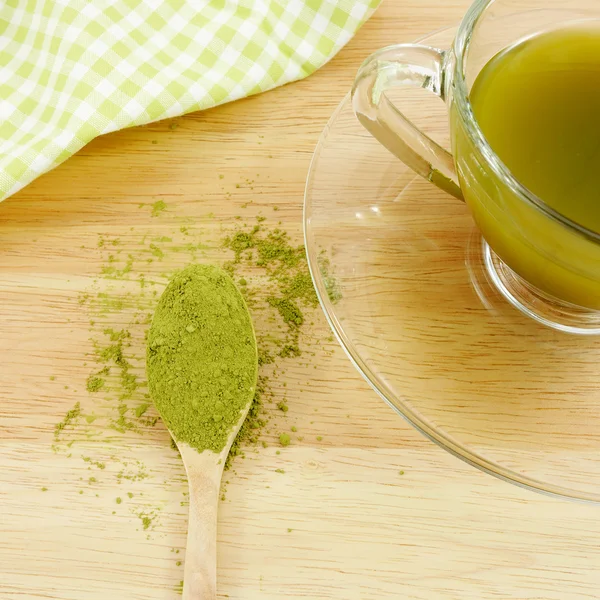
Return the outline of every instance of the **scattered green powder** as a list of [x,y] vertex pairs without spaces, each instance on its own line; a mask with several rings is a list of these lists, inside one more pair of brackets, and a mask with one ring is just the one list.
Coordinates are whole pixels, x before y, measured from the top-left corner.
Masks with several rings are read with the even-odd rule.
[[120,268],[115,264],[117,259],[115,255],[110,255],[108,259],[108,264],[104,265],[101,272],[107,279],[122,279],[126,275],[132,271],[134,261],[134,257],[129,253],[126,263]]
[[116,504],[120,504],[122,503],[122,499],[121,497],[117,497],[115,501],[116,501]]
[[[300,356],[299,331],[304,322],[304,314],[300,304],[314,308],[319,303],[308,271],[304,246],[293,246],[286,232],[279,229],[264,231],[262,223],[255,226],[249,231],[242,228],[224,239],[224,245],[234,253],[234,260],[228,266],[231,272],[235,271],[236,266],[242,263],[265,268],[271,284],[272,292],[267,298],[267,303],[275,309],[289,328],[286,338],[279,347],[277,354],[282,358],[292,358]],[[265,349],[262,356],[270,356]],[[268,360],[263,364],[269,364]]]
[[318,300],[309,272],[298,272],[290,279],[284,290],[284,296],[289,298],[300,299],[305,303],[314,307],[318,306]]
[[68,426],[75,424],[78,419],[81,415],[81,407],[79,402],[77,402],[72,409],[68,411],[62,421],[55,426],[54,437],[55,441],[59,441],[60,435]]
[[121,470],[116,476],[118,483],[121,483],[125,480],[133,482],[141,481],[149,477],[145,465],[140,461],[136,461],[132,468],[127,462],[125,465],[126,468]]
[[164,258],[164,251],[154,243],[150,243],[149,247],[152,255],[161,260]]
[[43,487],[42,486],[41,491],[44,492],[48,491],[48,488],[47,487]]
[[271,364],[276,361],[272,354],[271,351],[261,346],[259,349],[258,361],[260,366]]
[[337,304],[343,297],[337,280],[334,276],[330,261],[327,257],[324,250],[322,251],[318,258],[318,262],[326,291],[332,304]]
[[323,438],[322,436],[318,436],[317,435],[316,440],[320,442],[321,440],[322,442]]
[[98,480],[94,477],[90,477],[89,480],[88,480],[90,484],[96,483],[97,481]]
[[50,376],[50,381],[54,381],[56,378],[54,375],[52,376]]
[[222,450],[233,427],[237,424],[241,410],[245,408],[255,394],[257,371],[257,351],[252,322],[243,298],[230,277],[219,268],[203,265],[193,265],[176,274],[161,297],[148,335],[147,352],[147,367],[149,388],[155,404],[170,430],[178,441],[186,442],[200,452],[208,449],[218,453]]
[[284,322],[292,327],[296,327],[302,325],[304,321],[303,315],[297,304],[289,298],[279,298],[271,297],[267,299],[269,304],[278,310]]
[[277,408],[281,411],[285,413],[289,412],[289,408],[287,404],[283,401],[282,401],[277,404]]
[[99,376],[90,375],[87,380],[86,387],[88,391],[93,393],[98,391],[103,388],[105,384],[105,380]]
[[293,530],[290,528],[287,529],[288,533],[291,533]]
[[135,495],[131,492],[126,493],[131,500],[134,496]]
[[[101,349],[97,349],[97,356],[99,361],[105,363],[113,363],[119,370],[119,380],[121,391],[119,396],[118,417],[114,419],[111,425],[114,429],[121,433],[134,428],[134,424],[129,421],[126,416],[128,408],[124,401],[130,398],[138,388],[137,377],[131,372],[132,364],[124,357],[124,351],[125,345],[129,343],[131,335],[127,330],[115,330],[111,328],[107,328],[102,332],[109,338],[110,344]],[[101,373],[108,373],[110,366],[107,364]]]
[[112,420],[111,425],[112,428],[121,433],[131,430],[135,429],[135,423],[128,418],[129,407],[124,401],[122,397],[119,401],[117,408],[118,417]]
[[114,297],[105,292],[99,292],[96,298],[101,308],[101,313],[106,314],[110,313],[119,312],[123,310],[125,306],[123,299],[118,297]]
[[295,433],[296,432],[298,431],[297,428],[298,427],[292,426],[291,429],[291,431]]
[[[162,212],[166,210],[167,206],[165,202],[163,200],[159,200],[152,204],[152,216],[155,217],[159,216]],[[158,142],[154,142],[152,143],[156,143]]]
[[400,472],[399,470],[399,475],[404,475],[405,473],[402,469]]
[[141,418],[146,412],[148,409],[150,405],[149,403],[144,403],[136,408],[135,410],[135,414],[137,418]]
[[289,446],[291,439],[288,433],[281,433],[279,437],[279,441],[282,446],[285,447]]
[[141,512],[138,516],[142,522],[143,529],[146,530],[150,528],[152,524],[155,517],[153,516],[142,513]]
[[285,474],[285,470],[283,469],[276,469],[275,472],[279,474]]
[[87,463],[94,466],[99,469],[101,470],[105,470],[106,466],[107,465],[103,462],[94,460],[90,457],[86,456],[82,456],[82,460]]
[[229,470],[233,459],[237,456],[243,455],[242,446],[245,444],[257,444],[260,431],[265,425],[266,421],[262,415],[263,405],[262,398],[265,392],[265,379],[259,376],[254,397],[247,416],[236,438],[233,443],[225,463],[225,470]]

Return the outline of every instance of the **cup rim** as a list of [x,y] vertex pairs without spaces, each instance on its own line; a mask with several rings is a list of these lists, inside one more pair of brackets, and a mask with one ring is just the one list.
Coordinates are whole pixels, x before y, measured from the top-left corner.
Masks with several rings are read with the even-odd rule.
[[496,0],[475,0],[466,13],[460,26],[454,42],[454,51],[456,63],[453,75],[454,81],[454,102],[470,137],[475,143],[477,148],[496,175],[509,185],[512,191],[528,203],[550,218],[588,238],[595,242],[600,244],[600,232],[596,232],[570,219],[551,207],[517,179],[492,148],[484,135],[474,114],[470,100],[465,76],[466,57],[474,31],[485,12]]

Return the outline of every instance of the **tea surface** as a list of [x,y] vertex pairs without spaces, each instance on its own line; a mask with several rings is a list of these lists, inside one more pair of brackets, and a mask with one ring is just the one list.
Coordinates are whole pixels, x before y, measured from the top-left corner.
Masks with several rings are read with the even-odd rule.
[[486,65],[478,76],[471,92],[471,101],[476,119],[493,149],[518,180],[549,205],[565,216],[586,227],[600,233],[600,27],[594,27],[588,24],[567,27],[539,34],[501,52]]

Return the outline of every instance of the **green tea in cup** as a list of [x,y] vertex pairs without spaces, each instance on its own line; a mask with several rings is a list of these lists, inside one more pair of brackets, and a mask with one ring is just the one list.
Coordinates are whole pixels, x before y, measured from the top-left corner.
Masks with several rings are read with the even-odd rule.
[[[598,187],[600,162],[600,25],[574,24],[533,35],[498,53],[480,71],[470,91],[469,98],[473,114],[485,139],[505,168],[534,201],[523,202],[523,193],[508,180],[495,174],[493,170],[482,170],[482,156],[474,147],[466,129],[453,111],[454,148],[463,194],[487,243],[508,267],[536,289],[549,296],[551,302],[561,301],[578,307],[600,310],[600,245],[589,235],[600,234],[600,191]],[[539,210],[536,201],[560,218]],[[540,306],[541,298],[532,300]]]
[[[452,50],[445,51],[416,44],[403,44],[386,48],[372,55],[359,70],[351,96],[358,120],[389,150],[424,177],[455,196],[465,200],[483,237],[483,263],[495,287],[514,305],[530,317],[565,332],[600,334],[600,59],[600,2],[596,0],[520,0],[476,0],[460,25]],[[416,127],[386,97],[386,90],[395,86],[422,87],[440,96],[449,106],[452,155]]]
[[556,211],[580,225],[600,233],[600,26],[575,25],[534,35],[499,53],[480,72],[470,92],[470,99],[475,117],[488,142],[503,163],[522,184]]

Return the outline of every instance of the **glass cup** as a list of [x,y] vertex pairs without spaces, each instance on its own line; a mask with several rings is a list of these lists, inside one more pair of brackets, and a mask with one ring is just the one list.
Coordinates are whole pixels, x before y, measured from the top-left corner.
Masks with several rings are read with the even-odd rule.
[[[473,114],[469,99],[470,91],[480,71],[499,52],[530,36],[571,24],[586,22],[600,27],[600,2],[595,0],[476,0],[462,21],[452,48],[446,51],[417,44],[403,44],[382,49],[371,56],[360,68],[352,92],[354,111],[362,125],[389,150],[419,174],[457,198],[465,200],[483,236],[484,261],[490,279],[507,300],[529,316],[547,325],[569,333],[600,334],[600,234],[572,221],[553,209],[519,182],[499,158],[486,140]],[[452,154],[413,125],[389,99],[385,91],[398,86],[422,87],[439,96],[448,106],[452,147]],[[574,98],[585,91],[574,89]]]

